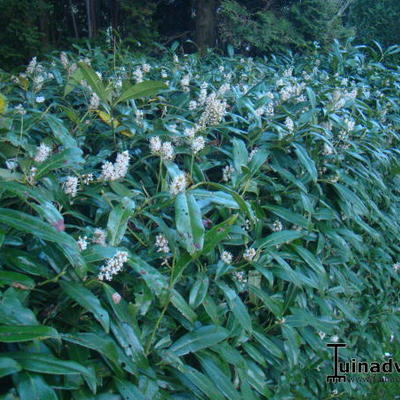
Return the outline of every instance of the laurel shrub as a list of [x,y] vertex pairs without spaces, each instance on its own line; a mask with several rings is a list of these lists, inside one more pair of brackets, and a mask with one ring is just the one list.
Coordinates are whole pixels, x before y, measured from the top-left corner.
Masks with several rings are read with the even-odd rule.
[[341,356],[368,361],[384,361],[386,353],[396,354],[399,339],[400,199],[399,68],[385,61],[398,47],[381,52],[375,49],[341,46],[336,42],[329,53],[254,59],[235,56],[165,54],[163,59],[142,59],[126,52],[108,53],[100,49],[57,55],[46,61],[32,60],[25,72],[15,76],[0,74],[0,246],[0,399],[148,400],[175,399],[229,400],[366,398],[372,387],[366,382],[325,383],[332,371],[331,351],[325,344],[339,341],[348,344]]

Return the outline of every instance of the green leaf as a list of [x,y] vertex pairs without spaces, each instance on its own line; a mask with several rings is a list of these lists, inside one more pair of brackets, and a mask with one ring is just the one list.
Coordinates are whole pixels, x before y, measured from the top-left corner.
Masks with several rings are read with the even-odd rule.
[[290,367],[293,368],[298,364],[298,360],[300,353],[300,349],[299,347],[301,343],[301,339],[295,329],[289,325],[283,324],[282,327],[282,331],[283,335],[286,339],[284,345],[289,362]]
[[283,231],[273,233],[269,235],[264,239],[260,239],[255,242],[255,246],[261,248],[271,248],[275,246],[278,246],[284,243],[288,243],[304,236],[304,233],[298,231],[282,230]]
[[134,384],[128,381],[119,379],[114,377],[114,381],[119,392],[124,400],[148,400],[139,390]]
[[58,400],[56,393],[46,382],[41,375],[39,375],[25,372],[18,374],[16,385],[20,400]]
[[78,148],[68,148],[58,153],[53,155],[47,160],[40,164],[37,168],[35,179],[39,179],[47,174],[51,171],[62,168],[71,168],[75,169],[79,168],[80,164],[84,164],[84,160],[82,157],[83,152]]
[[8,355],[14,359],[26,370],[45,374],[58,375],[70,375],[79,374],[88,376],[93,375],[87,368],[76,362],[62,360],[48,354],[23,352],[9,352]]
[[233,139],[233,157],[234,167],[237,172],[240,173],[242,172],[242,166],[247,166],[248,162],[248,153],[246,145],[242,140],[237,139]]
[[259,288],[255,286],[250,286],[249,290],[262,301],[267,308],[277,317],[281,317],[282,316],[283,308],[283,304],[279,302],[271,296],[269,296],[266,292]]
[[10,209],[0,208],[0,219],[2,223],[8,225],[17,230],[32,234],[34,237],[55,243],[61,249],[72,265],[83,268],[85,267],[85,263],[80,254],[76,241],[69,235],[64,232],[59,232],[53,227],[42,221],[38,218],[22,212]]
[[66,148],[74,148],[78,149],[78,145],[76,141],[70,134],[67,128],[63,124],[62,120],[58,118],[54,115],[46,113],[48,114],[42,114],[42,116],[48,124],[53,133],[54,137]]
[[313,254],[308,250],[301,246],[296,245],[292,245],[295,250],[301,257],[316,273],[321,275],[322,277],[326,276],[326,272],[325,269],[319,259]]
[[64,90],[64,96],[66,96],[71,93],[74,89],[76,87],[80,85],[80,83],[84,78],[83,74],[81,69],[78,68],[71,74],[68,80]]
[[227,300],[229,307],[240,324],[247,332],[252,332],[252,326],[251,319],[246,307],[236,292],[228,286],[221,282],[217,282],[218,285]]
[[168,287],[168,282],[167,278],[163,275],[155,268],[147,263],[141,258],[137,256],[131,255],[128,261],[128,265],[137,273],[143,278],[150,290],[158,296],[162,295]]
[[295,148],[295,152],[299,160],[305,168],[306,170],[310,175],[313,181],[313,182],[317,182],[318,174],[314,161],[311,158],[307,152],[307,150],[302,146],[300,144],[294,143],[293,145]]
[[163,89],[167,88],[166,84],[160,81],[146,81],[137,84],[126,89],[116,101],[114,105],[132,99],[136,99],[148,96],[154,96],[158,92]]
[[0,378],[21,371],[21,367],[14,359],[7,357],[0,357]]
[[188,304],[180,293],[174,289],[171,294],[171,302],[186,319],[193,323],[197,318],[197,315]]
[[354,213],[358,215],[364,215],[368,213],[368,210],[365,205],[359,197],[351,190],[345,186],[335,182],[334,186],[340,197],[345,204],[349,206],[348,214]]
[[117,366],[119,361],[118,351],[117,347],[115,343],[109,336],[86,332],[77,332],[79,333],[67,334],[62,334],[61,339],[96,351],[103,355],[111,361]]
[[242,400],[241,397],[229,379],[214,362],[210,357],[202,356],[198,356],[203,369],[212,380],[215,385],[224,395],[227,399],[232,400]]
[[169,350],[174,352],[178,356],[182,356],[189,353],[194,353],[200,350],[205,348],[210,347],[226,339],[229,335],[229,331],[224,328],[213,325],[207,325],[209,326],[204,326],[197,329],[184,335],[180,338],[171,346]]
[[0,342],[8,343],[21,342],[33,340],[43,340],[51,338],[59,339],[59,334],[54,328],[42,325],[21,325],[17,326],[5,325],[0,325]]
[[202,221],[201,211],[193,195],[189,193],[179,193],[176,198],[175,203],[175,218],[177,230],[185,245],[187,251],[191,254],[193,254],[202,250],[204,241],[204,227]]
[[236,200],[232,196],[231,194],[221,191],[210,191],[202,189],[195,189],[190,192],[196,197],[196,199],[200,200],[202,204],[206,204],[212,203],[223,206],[227,208],[235,209],[239,209],[239,206]]
[[192,383],[198,388],[211,400],[224,400],[226,399],[218,390],[211,379],[210,379],[195,369],[185,364],[182,371],[184,374],[185,378],[189,379],[191,383]]
[[280,359],[283,359],[283,353],[281,349],[273,342],[260,332],[256,331],[253,331],[254,339],[255,337],[256,341],[260,343],[264,348],[266,350],[274,356]]
[[84,78],[87,82],[91,88],[98,96],[103,102],[107,103],[109,97],[105,87],[99,76],[96,73],[89,65],[83,62],[79,62],[78,65],[81,71]]
[[226,220],[210,229],[205,236],[205,243],[201,254],[206,254],[215,249],[218,243],[225,239],[230,232],[232,226],[236,221],[239,215],[233,215]]
[[309,227],[309,223],[307,219],[303,216],[299,214],[293,212],[285,208],[277,206],[269,205],[263,205],[262,207],[267,209],[272,212],[276,215],[284,219],[289,222],[302,227],[307,228]]
[[0,286],[8,285],[11,286],[27,289],[33,289],[35,285],[35,284],[34,280],[23,274],[15,272],[0,270]]
[[190,291],[189,300],[189,305],[194,308],[196,308],[200,305],[201,305],[207,293],[209,285],[209,280],[206,274],[198,274],[197,278]]
[[28,308],[23,305],[18,297],[17,291],[13,289],[10,289],[5,292],[0,300],[0,321],[5,325],[39,325],[34,313]]
[[107,225],[107,229],[109,234],[110,239],[110,243],[112,246],[116,246],[120,243],[124,236],[127,226],[130,217],[135,207],[135,203],[127,197],[124,197],[119,205],[112,209],[109,216]]
[[107,333],[109,332],[110,322],[108,313],[102,306],[97,296],[94,295],[91,291],[77,283],[69,283],[65,282],[60,282],[60,286],[65,293],[74,300],[86,310],[92,313],[97,320],[99,321],[103,328]]

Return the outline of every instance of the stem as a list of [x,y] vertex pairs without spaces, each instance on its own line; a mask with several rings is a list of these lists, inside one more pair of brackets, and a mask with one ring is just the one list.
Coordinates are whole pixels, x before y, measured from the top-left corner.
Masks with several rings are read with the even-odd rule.
[[193,176],[193,172],[194,158],[194,154],[192,153],[191,161],[190,170],[190,177],[193,182],[192,174]]
[[174,271],[176,263],[176,256],[174,253],[171,270],[169,286],[168,288],[169,294],[168,298],[155,325],[149,340],[146,346],[145,351],[145,355],[148,356],[150,351],[150,348],[152,344],[157,330],[162,320],[169,305],[171,296],[171,292],[173,288],[174,284],[173,281]]
[[158,193],[160,188],[161,181],[162,169],[162,160],[160,156],[159,166],[158,177],[157,188],[156,193]]

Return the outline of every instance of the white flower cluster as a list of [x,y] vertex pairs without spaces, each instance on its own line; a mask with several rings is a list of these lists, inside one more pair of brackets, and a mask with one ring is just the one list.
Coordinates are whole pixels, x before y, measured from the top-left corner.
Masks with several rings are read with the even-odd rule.
[[103,164],[100,179],[104,181],[113,181],[117,180],[126,176],[128,170],[129,164],[129,160],[130,158],[129,153],[126,149],[126,151],[117,154],[117,157],[115,163],[110,163],[112,162],[107,161]]
[[150,72],[151,68],[151,66],[149,64],[145,63],[142,66],[142,70],[145,74],[146,73]]
[[223,174],[222,179],[224,182],[228,182],[231,178],[232,176],[232,172],[233,174],[235,170],[232,166],[228,165],[223,168],[222,173]]
[[141,110],[136,110],[135,113],[135,122],[139,125],[143,125],[144,116],[144,112]]
[[139,67],[137,67],[135,71],[134,70],[133,75],[136,81],[136,83],[140,83],[143,82],[143,72],[141,68]]
[[34,159],[35,162],[39,163],[43,162],[49,157],[51,150],[51,148],[43,143],[41,143],[40,146],[37,147],[36,153]]
[[250,153],[248,157],[248,162],[252,161],[252,160],[254,156],[258,151],[258,148],[257,147],[253,149]]
[[332,146],[327,143],[324,143],[323,154],[324,155],[330,155],[334,153],[334,150]]
[[77,195],[78,187],[78,178],[73,176],[68,176],[65,182],[63,187],[64,191],[66,194],[72,196],[70,197],[74,197]]
[[200,87],[201,90],[200,91],[197,102],[198,104],[198,105],[202,106],[205,104],[207,97],[207,91],[208,83],[206,82],[204,82]]
[[60,61],[64,68],[67,69],[68,69],[69,65],[69,62],[67,54],[65,52],[61,52],[60,57]]
[[191,144],[191,148],[194,154],[196,154],[202,150],[205,146],[205,140],[203,136],[199,136],[195,138],[194,138]]
[[344,123],[346,126],[346,130],[349,132],[353,131],[355,126],[355,121],[351,119],[347,118],[345,118]]
[[352,91],[340,90],[335,90],[333,93],[332,100],[331,102],[333,110],[339,110],[344,107],[347,101],[354,100],[357,96],[357,89],[353,89]]
[[246,272],[242,271],[235,271],[234,270],[233,275],[238,282],[242,284],[246,284],[248,282],[248,278],[247,277]]
[[111,281],[114,275],[118,274],[122,269],[124,265],[128,259],[128,253],[124,251],[117,251],[117,253],[111,258],[107,260],[106,264],[101,267],[98,276],[98,280],[106,280]]
[[253,248],[248,248],[250,249],[246,249],[243,255],[243,257],[246,261],[251,262],[254,258],[256,255],[256,250]]
[[94,231],[92,241],[93,244],[98,244],[102,246],[105,246],[106,244],[106,232],[103,230],[99,228],[96,228]]
[[184,92],[189,92],[190,88],[189,89],[190,81],[190,76],[187,74],[183,76],[180,82],[181,87]]
[[321,331],[319,331],[318,334],[320,337],[322,341],[325,337],[326,335],[326,333],[322,331]]
[[17,159],[16,158],[5,160],[6,168],[12,171],[16,169],[17,169],[18,165]]
[[166,142],[162,142],[159,136],[154,136],[150,138],[150,150],[153,155],[155,155],[159,156],[164,160],[173,160],[175,156],[174,152],[174,148],[171,142],[167,141]]
[[221,255],[221,261],[225,263],[226,264],[231,264],[233,259],[232,253],[231,253],[227,251],[223,251]]
[[90,174],[85,174],[81,176],[82,182],[85,184],[83,185],[88,185],[92,182],[94,181],[94,177],[92,173],[88,173]]
[[15,112],[16,112],[21,115],[25,115],[26,113],[26,111],[22,104],[18,104],[15,108]]
[[177,195],[177,194],[185,191],[187,186],[187,179],[184,173],[179,175],[177,175],[173,180],[170,186],[170,193],[173,195]]
[[88,245],[87,236],[81,237],[80,235],[79,238],[77,242],[78,247],[80,251],[82,251],[86,250]]
[[189,103],[188,107],[190,111],[195,110],[197,107],[198,106],[197,101],[193,100],[192,99]]
[[37,168],[35,167],[31,167],[29,173],[27,177],[27,182],[31,185],[32,185],[36,182],[35,181],[37,170]]
[[89,109],[92,110],[97,110],[99,108],[100,100],[98,96],[95,92],[93,92],[90,99]]
[[285,86],[279,91],[280,99],[283,102],[289,100],[290,98],[300,96],[306,85],[304,82],[300,83],[294,82]]
[[400,270],[400,263],[398,262],[394,264],[393,265],[393,269],[396,273],[397,272]]
[[160,234],[156,236],[156,240],[155,245],[157,249],[157,252],[165,253],[169,253],[170,250],[168,245],[168,241],[165,237],[164,235]]
[[293,120],[289,117],[288,116],[285,120],[285,126],[287,130],[291,133],[294,131],[294,124]]
[[205,102],[205,108],[200,118],[199,123],[202,127],[216,125],[222,120],[225,115],[226,111],[227,105],[226,101],[219,99],[215,93],[211,93],[207,98]]
[[35,71],[37,64],[37,57],[33,57],[29,63],[27,68],[26,71],[27,74],[33,74]]
[[217,94],[219,95],[217,96],[224,96],[226,92],[228,92],[229,91],[231,87],[229,83],[224,83],[218,90]]
[[272,229],[274,232],[278,232],[282,230],[283,229],[283,225],[282,225],[281,221],[277,220],[273,223]]
[[331,337],[330,340],[331,342],[336,343],[339,341],[339,336],[337,335],[335,335]]

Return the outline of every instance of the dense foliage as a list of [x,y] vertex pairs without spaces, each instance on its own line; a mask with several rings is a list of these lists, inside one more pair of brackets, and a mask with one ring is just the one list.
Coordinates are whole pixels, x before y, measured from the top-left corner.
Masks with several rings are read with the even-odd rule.
[[234,0],[225,0],[221,4],[219,28],[222,40],[233,45],[239,49],[255,52],[259,54],[282,52],[289,48],[298,51],[303,51],[317,42],[323,47],[332,43],[333,39],[340,39],[355,33],[350,29],[345,29],[341,18],[337,16],[339,2],[322,0],[307,0],[293,3],[281,8],[247,7]]
[[[383,361],[385,352],[396,352],[400,335],[398,310],[400,255],[399,68],[384,63],[386,56],[399,50],[394,46],[383,53],[375,49],[342,48],[336,43],[329,55],[265,60],[236,57],[166,55],[163,60],[139,59],[120,51],[112,55],[96,49],[82,55],[64,54],[46,63],[32,60],[25,72],[17,76],[0,75],[1,146],[0,191],[0,371],[2,400],[63,399],[129,400],[134,399],[210,399],[214,400],[297,399],[363,398],[371,392],[367,383],[326,384],[326,375],[331,373],[331,353],[325,343],[340,340],[349,344],[343,357]],[[389,382],[384,389],[387,397],[391,386]]]

